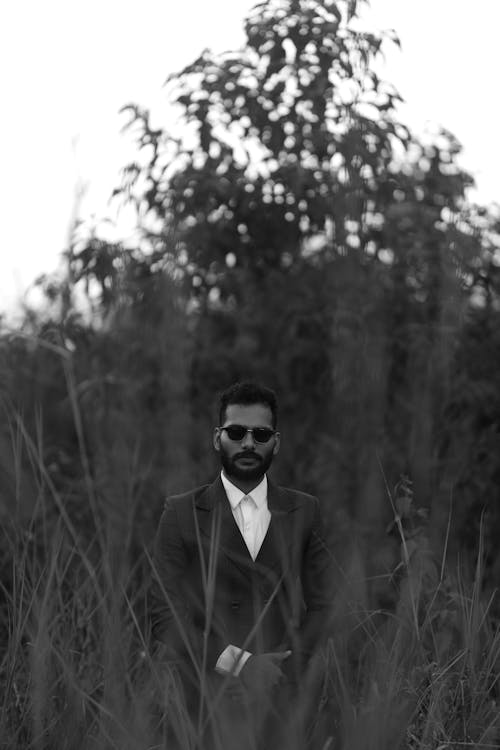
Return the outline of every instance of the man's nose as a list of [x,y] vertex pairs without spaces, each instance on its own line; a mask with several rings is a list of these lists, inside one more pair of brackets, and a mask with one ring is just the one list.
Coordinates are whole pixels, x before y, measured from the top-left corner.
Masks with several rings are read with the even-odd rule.
[[255,442],[252,431],[247,431],[243,439],[242,444],[242,445],[246,447],[250,447],[255,446]]

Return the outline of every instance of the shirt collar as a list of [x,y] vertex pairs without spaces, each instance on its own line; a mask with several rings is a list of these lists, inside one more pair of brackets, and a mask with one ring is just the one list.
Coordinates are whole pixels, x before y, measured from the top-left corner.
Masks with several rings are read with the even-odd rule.
[[268,485],[267,476],[265,475],[260,483],[249,493],[244,493],[237,487],[221,472],[221,480],[232,509],[235,509],[246,494],[250,495],[259,509],[267,503],[267,495]]

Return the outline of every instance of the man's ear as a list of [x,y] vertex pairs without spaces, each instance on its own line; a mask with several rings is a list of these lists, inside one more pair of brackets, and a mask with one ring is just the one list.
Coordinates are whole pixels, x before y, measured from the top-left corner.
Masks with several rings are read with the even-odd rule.
[[213,437],[213,445],[216,451],[218,452],[220,451],[221,431],[219,427],[214,428]]
[[273,455],[277,455],[279,451],[280,447],[281,440],[281,436],[279,432],[275,432],[275,443],[273,449]]

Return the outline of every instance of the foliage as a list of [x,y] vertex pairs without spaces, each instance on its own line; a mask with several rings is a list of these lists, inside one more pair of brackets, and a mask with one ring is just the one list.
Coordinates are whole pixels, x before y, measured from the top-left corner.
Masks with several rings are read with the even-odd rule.
[[[448,131],[420,141],[397,119],[398,92],[373,71],[383,45],[397,39],[360,30],[358,3],[309,0],[268,1],[256,6],[246,21],[247,43],[242,50],[215,55],[207,51],[166,83],[167,98],[179,122],[162,128],[137,104],[124,107],[138,143],[137,162],[126,167],[119,195],[137,204],[143,239],[134,248],[105,242],[96,236],[75,240],[67,255],[67,276],[59,284],[48,278],[44,288],[53,308],[48,321],[26,318],[26,341],[3,340],[7,370],[18,373],[6,390],[16,421],[20,416],[61,486],[73,483],[75,502],[89,475],[112,496],[118,509],[124,496],[152,521],[162,493],[205,480],[216,469],[209,445],[217,392],[235,379],[256,376],[278,389],[284,441],[276,478],[322,495],[335,525],[344,531],[346,517],[364,536],[375,566],[391,567],[395,550],[375,562],[389,511],[379,464],[392,485],[403,472],[411,476],[419,505],[430,507],[438,540],[444,534],[452,495],[456,520],[450,551],[457,552],[467,527],[476,528],[486,502],[494,528],[498,422],[494,406],[486,438],[479,417],[485,392],[498,407],[494,360],[498,310],[498,218],[491,210],[470,206],[464,198],[470,179],[456,164],[460,146]],[[74,409],[64,391],[70,373],[83,415],[79,439],[71,422]],[[485,365],[477,388],[469,354]],[[81,465],[81,440],[90,450],[88,467]],[[125,478],[133,466],[140,481]],[[82,295],[91,318],[80,312]],[[53,346],[64,349],[62,361]]]
[[[496,209],[469,205],[466,191],[471,178],[458,167],[460,144],[446,131],[418,139],[398,120],[398,93],[374,72],[377,56],[395,37],[361,31],[358,1],[269,0],[256,6],[246,21],[247,42],[242,50],[215,55],[208,51],[166,82],[166,96],[178,122],[156,123],[153,115],[135,104],[123,108],[137,140],[137,161],[127,166],[116,197],[136,203],[142,238],[133,247],[77,235],[66,255],[66,277],[41,281],[49,307],[45,315],[30,311],[17,331],[1,331],[0,515],[5,537],[0,554],[4,611],[2,677],[5,685],[0,734],[13,747],[145,747],[162,741],[151,693],[158,689],[145,655],[144,591],[149,575],[147,556],[164,495],[206,482],[217,470],[210,444],[217,392],[236,379],[256,377],[278,390],[282,450],[273,471],[278,482],[319,494],[332,527],[332,549],[339,564],[338,627],[325,658],[317,728],[323,739],[340,733],[345,748],[428,747],[466,743],[479,747],[498,742],[496,720],[498,645],[496,599],[485,605],[480,590],[491,592],[497,579],[500,396],[498,392],[500,224]],[[469,584],[470,563],[479,559],[484,568]],[[401,714],[391,711],[401,696]]]
[[[444,531],[450,495],[442,479],[451,456],[442,462],[436,456],[455,430],[447,405],[463,372],[463,343],[477,314],[494,320],[498,307],[498,218],[466,203],[464,193],[471,179],[456,165],[461,145],[445,130],[426,142],[417,140],[397,119],[398,92],[375,74],[373,64],[387,38],[359,31],[357,3],[290,2],[259,4],[246,20],[247,44],[243,50],[216,56],[206,51],[195,62],[167,80],[167,95],[179,118],[179,129],[154,127],[148,112],[134,105],[125,108],[138,141],[138,161],[125,169],[122,193],[136,202],[152,252],[171,265],[185,296],[193,326],[191,405],[196,418],[209,429],[213,415],[207,410],[218,389],[238,376],[260,376],[279,389],[283,426],[287,439],[281,465],[284,480],[317,490],[371,528],[387,508],[378,465],[380,459],[394,481],[402,472],[410,472],[420,504],[437,506],[438,529]],[[493,342],[487,334],[481,360]]]
[[[3,692],[0,704],[0,734],[2,746],[14,750],[27,747],[59,749],[168,747],[199,748],[206,746],[196,722],[187,719],[186,708],[174,674],[162,668],[150,649],[144,599],[152,571],[146,554],[135,568],[126,565],[117,572],[113,548],[101,536],[92,549],[63,513],[56,527],[33,524],[27,532],[14,525],[2,532],[2,549],[10,552],[13,585],[5,592],[8,626],[0,663]],[[408,748],[460,747],[464,743],[477,748],[496,746],[499,740],[498,689],[499,634],[489,615],[489,605],[481,595],[481,548],[474,579],[440,577],[433,560],[425,555],[426,530],[421,513],[412,508],[413,498],[410,485],[405,480],[394,497],[394,522],[401,546],[397,604],[392,614],[370,610],[357,581],[347,573],[340,583],[335,616],[326,648],[320,654],[290,721],[300,722],[303,711],[310,711],[308,726],[309,746],[297,734],[290,750],[333,746],[353,750]],[[204,716],[214,708],[207,696]],[[213,750],[223,750],[217,739]]]

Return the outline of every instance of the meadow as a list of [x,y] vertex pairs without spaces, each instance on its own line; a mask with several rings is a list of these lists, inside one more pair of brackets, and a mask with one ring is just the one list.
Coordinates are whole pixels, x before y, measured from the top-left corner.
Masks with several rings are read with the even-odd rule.
[[[460,166],[461,143],[446,128],[420,138],[400,120],[398,91],[375,72],[384,45],[398,41],[393,32],[364,32],[357,23],[361,1],[267,0],[249,12],[243,48],[218,55],[207,50],[166,82],[166,103],[178,116],[178,131],[137,103],[122,107],[137,150],[112,198],[137,211],[137,234],[125,242],[113,242],[76,223],[59,273],[41,277],[37,288],[44,308],[27,309],[16,331],[0,323],[0,747],[8,750],[151,750],[164,747],[204,750],[206,723],[216,711],[202,664],[198,665],[202,702],[195,721],[189,717],[176,674],[159,660],[149,635],[147,595],[154,574],[150,553],[164,498],[214,479],[216,470],[211,443],[218,392],[240,379],[256,379],[278,392],[282,449],[273,471],[277,483],[317,495],[326,507],[336,574],[332,620],[325,624],[326,643],[292,713],[306,733],[285,750],[438,750],[500,747],[498,558],[500,462],[500,211],[470,203],[467,190],[474,181]],[[214,750],[224,750],[216,734]]]
[[[83,535],[71,516],[71,500],[58,493],[41,461],[37,460],[39,475],[52,494],[42,494],[30,522],[25,525],[2,519],[2,590],[0,747],[10,750],[112,750],[141,750],[170,747],[193,750],[206,748],[204,730],[214,707],[203,688],[203,667],[199,664],[200,692],[205,698],[197,723],[189,719],[175,674],[155,657],[147,628],[147,591],[154,575],[149,550],[144,548],[131,565],[125,538],[120,548],[112,544],[99,510],[94,506],[90,476],[88,504],[94,514],[94,535]],[[306,739],[297,739],[296,749],[389,750],[434,750],[500,747],[500,721],[498,709],[498,670],[500,663],[500,636],[492,599],[485,596],[482,571],[482,538],[478,539],[475,570],[447,565],[446,544],[441,559],[431,552],[424,522],[408,531],[413,500],[410,483],[403,481],[396,496],[388,490],[387,500],[392,509],[393,529],[399,538],[400,560],[395,570],[386,574],[396,595],[391,609],[371,609],[368,592],[369,572],[360,549],[353,547],[342,562],[327,645],[321,649],[314,683],[307,683],[293,714],[307,713]],[[227,748],[215,738],[215,750]]]

